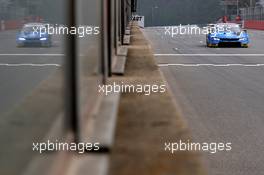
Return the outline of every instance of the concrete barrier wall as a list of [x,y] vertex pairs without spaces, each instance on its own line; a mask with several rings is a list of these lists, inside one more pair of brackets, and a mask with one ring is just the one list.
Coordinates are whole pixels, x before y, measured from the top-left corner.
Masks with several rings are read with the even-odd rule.
[[23,22],[20,20],[10,20],[6,21],[2,20],[0,23],[0,31],[11,30],[18,29],[22,27],[23,26]]
[[245,20],[244,23],[244,27],[248,29],[249,29],[264,30],[264,20]]
[[40,22],[44,20],[42,18],[37,16],[38,17],[34,17],[28,16],[30,17],[25,17],[24,19],[8,20],[1,20],[0,23],[0,31],[11,30],[13,30],[21,28],[23,25],[24,24],[30,22]]
[[264,20],[245,20],[243,21],[226,21],[229,23],[234,23],[241,24],[243,28],[248,29],[264,30]]

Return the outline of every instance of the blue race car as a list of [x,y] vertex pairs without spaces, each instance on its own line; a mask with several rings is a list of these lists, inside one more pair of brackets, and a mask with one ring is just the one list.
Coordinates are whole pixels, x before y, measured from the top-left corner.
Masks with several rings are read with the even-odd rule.
[[221,44],[229,43],[238,44],[242,47],[243,47],[247,48],[249,43],[249,36],[246,30],[242,30],[239,24],[229,23],[218,23],[220,24],[216,24],[212,27],[210,27],[208,36],[207,34],[206,37],[207,48],[208,47],[218,47],[220,43]]
[[52,43],[51,35],[48,34],[47,30],[45,25],[41,23],[28,23],[30,24],[25,24],[17,36],[16,41],[18,47],[29,46],[36,46],[51,47]]

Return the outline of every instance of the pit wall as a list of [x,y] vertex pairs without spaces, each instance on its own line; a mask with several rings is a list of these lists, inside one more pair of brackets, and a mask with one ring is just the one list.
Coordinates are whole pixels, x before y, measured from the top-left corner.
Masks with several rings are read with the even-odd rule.
[[23,25],[23,24],[31,22],[41,22],[42,20],[42,18],[40,17],[27,17],[23,19],[11,20],[0,20],[0,31],[11,30],[20,29]]
[[264,20],[245,20],[244,23],[244,28],[249,29],[264,30]]
[[2,20],[1,23],[1,25],[0,30],[3,31],[8,30],[12,30],[17,29],[22,27],[23,23],[21,20],[10,20],[6,21]]

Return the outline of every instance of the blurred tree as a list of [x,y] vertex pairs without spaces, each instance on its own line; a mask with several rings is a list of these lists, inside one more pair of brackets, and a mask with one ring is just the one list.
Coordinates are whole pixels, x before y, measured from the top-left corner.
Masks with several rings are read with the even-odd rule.
[[47,22],[56,23],[64,23],[65,19],[64,8],[65,10],[65,5],[64,0],[42,0],[41,3],[41,8],[39,10],[39,15],[43,17]]
[[32,16],[38,16],[42,17],[45,21],[55,23],[63,23],[64,19],[64,0],[0,0],[0,19],[21,19],[25,17]]
[[8,18],[7,17],[8,7],[12,4],[11,0],[0,0],[0,20]]
[[167,25],[188,24],[203,24],[213,22],[217,20],[218,18],[222,16],[222,9],[220,4],[220,0],[142,0],[138,1],[139,5],[139,13],[145,16],[147,26],[152,25]]
[[239,0],[239,5],[241,8],[244,7],[250,7],[250,5],[254,7],[256,4],[258,0]]

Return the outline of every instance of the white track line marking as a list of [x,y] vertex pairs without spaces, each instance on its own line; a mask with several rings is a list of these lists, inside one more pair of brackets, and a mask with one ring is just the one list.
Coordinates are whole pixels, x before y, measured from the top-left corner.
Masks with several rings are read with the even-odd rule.
[[260,57],[264,56],[264,54],[155,54],[153,55],[158,57],[165,56],[163,57],[169,56],[181,56],[185,57],[198,56],[206,56],[221,57],[238,57],[236,56],[241,57]]
[[158,64],[159,67],[177,66],[180,67],[240,67],[238,66],[243,67],[264,67],[264,64]]
[[53,56],[58,57],[65,56],[65,54],[12,54],[6,53],[8,54],[0,54],[0,56],[47,56],[45,57]]
[[4,63],[0,63],[0,66],[15,67],[27,66],[36,67],[61,67],[61,65],[57,64],[35,64],[31,63],[19,64],[12,64]]

